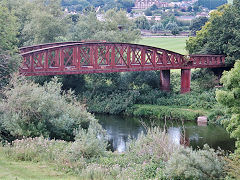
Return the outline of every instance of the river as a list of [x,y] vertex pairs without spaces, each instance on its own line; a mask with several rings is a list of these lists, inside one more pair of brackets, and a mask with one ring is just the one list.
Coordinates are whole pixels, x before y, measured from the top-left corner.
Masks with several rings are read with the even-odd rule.
[[[208,144],[211,148],[217,149],[219,146],[222,150],[233,151],[234,149],[234,139],[231,139],[229,135],[226,131],[222,126],[216,125],[198,126],[197,123],[191,122],[186,122],[183,124],[180,122],[167,121],[165,125],[167,132],[173,141],[178,144],[183,144],[187,146],[191,146],[194,149],[198,148],[202,148],[204,144]],[[102,115],[96,114],[95,116],[99,121],[99,122],[107,132],[107,136],[110,144],[110,149],[113,151],[124,152],[126,149],[126,145],[129,140],[129,137],[133,138],[137,138],[138,134],[142,132],[146,132],[145,125],[150,126],[152,123],[163,128],[165,123],[158,121],[153,122],[147,119],[144,120],[139,118],[111,115]]]

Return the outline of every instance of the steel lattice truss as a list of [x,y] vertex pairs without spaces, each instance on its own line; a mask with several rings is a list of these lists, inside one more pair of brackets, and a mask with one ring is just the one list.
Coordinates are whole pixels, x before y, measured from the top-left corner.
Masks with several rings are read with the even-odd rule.
[[180,69],[203,68],[223,67],[225,57],[221,55],[191,55],[187,57],[178,53],[159,48],[135,44],[123,43],[97,42],[65,42],[63,43],[57,43],[45,44],[21,48],[20,50],[23,58],[23,62],[20,69],[20,73],[27,76],[48,75],[76,74],[97,73],[119,72],[130,71],[142,71],[157,70]]

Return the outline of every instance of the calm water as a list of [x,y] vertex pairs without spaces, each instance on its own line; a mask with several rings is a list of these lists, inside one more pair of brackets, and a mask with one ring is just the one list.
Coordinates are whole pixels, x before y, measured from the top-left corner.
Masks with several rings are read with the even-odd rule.
[[[224,150],[234,151],[234,140],[230,139],[229,135],[223,127],[214,125],[202,126],[197,126],[197,123],[190,122],[184,123],[184,127],[181,122],[169,122],[166,127],[167,131],[171,138],[174,142],[180,144],[184,144],[188,146],[192,146],[194,148],[201,147],[205,144],[207,144],[211,147],[215,149],[219,147]],[[142,122],[143,122],[149,125],[149,121],[144,121],[138,118],[127,117],[107,115],[94,115],[98,118],[100,123],[107,132],[109,142],[110,142],[111,147],[109,148],[115,151],[122,152],[126,150],[126,144],[128,141],[129,137],[137,138],[138,134],[142,132],[145,132],[145,128],[143,127]],[[164,124],[160,122],[155,122],[153,123],[163,128]]]

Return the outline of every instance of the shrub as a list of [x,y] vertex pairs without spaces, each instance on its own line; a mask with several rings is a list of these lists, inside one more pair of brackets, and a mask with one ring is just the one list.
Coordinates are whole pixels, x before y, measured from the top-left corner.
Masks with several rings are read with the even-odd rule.
[[234,154],[233,154],[229,157],[227,157],[225,158],[226,162],[227,162],[225,171],[226,171],[228,175],[226,179],[240,179],[240,156],[238,156]]
[[139,94],[139,92],[137,91],[125,91],[127,92],[115,91],[117,92],[113,92],[110,94],[104,93],[100,93],[92,96],[86,93],[82,99],[86,98],[84,99],[86,100],[88,107],[89,112],[100,113],[119,114],[123,112],[134,104],[136,100],[136,98]]
[[154,128],[149,128],[146,135],[145,136],[142,132],[137,139],[138,140],[132,140],[128,146],[128,148],[127,153],[128,153],[133,157],[137,157],[138,159],[139,160],[144,159],[145,162],[147,162],[151,159],[155,161],[160,162],[163,160],[165,161],[169,159],[172,153],[178,149],[178,145],[174,144],[174,142],[169,138],[167,134],[158,127],[152,127]]
[[87,112],[84,106],[78,102],[71,91],[65,92],[61,91],[61,84],[57,82],[56,78],[42,86],[29,81],[22,77],[14,77],[11,81],[9,86],[4,91],[4,100],[0,104],[0,116],[3,127],[14,136],[20,138],[24,136],[27,137],[34,137],[41,136],[59,139],[70,140],[74,139],[73,131],[80,126],[87,129],[89,122],[96,120],[91,114]]
[[11,73],[15,72],[17,70],[20,63],[20,57],[16,55],[15,55],[11,57],[8,52],[4,51],[0,48],[0,99],[1,97],[1,89],[9,83]]
[[187,108],[179,108],[163,106],[147,105],[135,105],[127,111],[126,114],[141,117],[145,117],[162,120],[165,120],[165,118],[174,120],[178,120],[193,121],[203,112],[195,110],[197,111],[195,111]]
[[57,158],[63,151],[67,146],[68,144],[67,142],[60,140],[53,140],[45,139],[42,137],[37,137],[33,138],[25,138],[21,140],[14,140],[11,145],[7,143],[4,147],[4,152],[10,157],[16,160],[27,161],[55,161]]
[[214,149],[210,149],[209,146],[205,145],[203,150],[198,150],[198,151],[190,149],[191,148],[180,148],[179,150],[172,154],[171,158],[169,160],[166,164],[165,171],[166,176],[170,179],[218,179],[223,178],[225,174],[223,170],[224,170],[224,166],[225,164],[222,157],[218,155],[220,154],[219,153],[214,151]]
[[69,149],[68,148],[69,156],[70,154],[72,160],[76,161],[82,158],[87,158],[87,159],[95,157],[99,157],[105,154],[107,146],[107,142],[105,138],[104,137],[104,132],[99,124],[95,123],[91,123],[88,129],[88,130],[83,129],[81,128],[77,130],[75,140],[71,145]]

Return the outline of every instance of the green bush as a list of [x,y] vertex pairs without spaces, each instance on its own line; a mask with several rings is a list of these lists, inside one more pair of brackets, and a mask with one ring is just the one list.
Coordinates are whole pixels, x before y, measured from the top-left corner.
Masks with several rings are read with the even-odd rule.
[[178,147],[179,146],[175,144],[169,138],[167,134],[158,127],[154,127],[152,128],[148,128],[146,136],[142,133],[138,136],[137,140],[131,140],[133,141],[129,143],[126,153],[129,154],[129,157],[137,157],[137,161],[141,161],[142,158],[146,162],[152,160],[156,162],[160,162],[168,160],[171,156],[171,155]]
[[127,110],[129,111],[126,112],[127,115],[131,115],[139,117],[144,117],[162,120],[168,119],[177,120],[193,121],[196,120],[197,117],[203,113],[203,112],[186,108],[181,108],[165,106],[146,105],[135,105],[131,108]]
[[219,153],[214,151],[214,149],[210,149],[209,146],[205,145],[204,149],[196,151],[189,148],[180,148],[179,150],[172,154],[171,158],[169,160],[166,164],[165,171],[166,176],[170,179],[204,179],[208,180],[211,179],[220,179],[224,177],[225,176],[224,169],[225,163],[223,159],[219,154]]
[[88,106],[88,111],[96,113],[104,113],[115,114],[119,114],[123,112],[134,104],[136,100],[136,98],[139,94],[139,92],[137,91],[125,91],[127,92],[115,91],[117,92],[113,92],[110,94],[105,93],[101,93],[94,95],[84,94],[82,98],[80,99],[84,99],[86,102]]
[[8,84],[12,73],[17,71],[20,63],[20,57],[17,55],[10,56],[9,53],[10,52],[3,51],[0,47],[0,99],[1,97],[1,92],[2,88]]
[[81,129],[83,128],[78,129],[76,133],[75,140],[71,145],[68,150],[70,156],[72,160],[77,161],[83,158],[85,158],[89,159],[95,157],[99,157],[104,155],[106,151],[107,147],[107,142],[104,136],[105,135],[104,132],[99,124],[94,123],[91,123],[88,129],[89,130]]
[[10,144],[6,144],[4,147],[4,151],[6,155],[16,160],[27,161],[32,161],[36,162],[41,161],[46,161],[50,162],[58,160],[57,159],[57,157],[61,156],[63,151],[68,145],[69,144],[65,141],[59,140],[53,140],[45,139],[42,137],[37,137],[33,138],[25,138],[21,140],[15,140]]
[[10,132],[11,135],[20,138],[24,136],[27,137],[34,137],[41,136],[66,140],[74,140],[74,130],[80,126],[83,128],[87,128],[90,122],[95,121],[94,117],[89,113],[88,113],[83,105],[78,102],[71,91],[65,92],[61,91],[61,84],[57,82],[56,78],[42,86],[29,81],[22,77],[14,77],[11,81],[9,86],[4,91],[4,100],[0,104],[0,123],[4,129]]
[[228,180],[235,179],[240,179],[240,156],[236,155],[237,154],[233,154],[230,156],[225,158],[226,162],[227,162],[225,172],[226,170],[227,176],[226,180],[227,178],[227,180],[230,179]]

